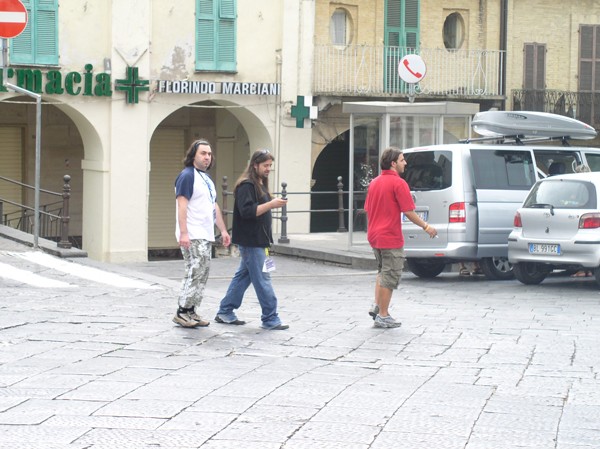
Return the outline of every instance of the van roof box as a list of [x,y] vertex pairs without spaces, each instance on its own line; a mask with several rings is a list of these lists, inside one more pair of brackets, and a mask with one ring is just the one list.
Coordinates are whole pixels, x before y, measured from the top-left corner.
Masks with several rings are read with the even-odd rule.
[[[595,138],[597,134],[596,130],[591,126],[572,118],[555,114],[541,112],[521,111],[510,112],[506,111],[488,111],[475,114],[471,124],[473,131],[485,138],[480,140],[512,138],[519,142],[520,139],[529,138],[544,140],[560,139],[564,141],[568,139],[587,140]],[[480,139],[469,139],[473,141]]]

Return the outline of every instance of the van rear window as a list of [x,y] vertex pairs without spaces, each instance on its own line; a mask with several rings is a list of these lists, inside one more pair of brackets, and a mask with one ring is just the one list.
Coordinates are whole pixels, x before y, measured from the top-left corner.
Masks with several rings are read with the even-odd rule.
[[405,153],[404,156],[407,162],[403,177],[407,182],[411,190],[421,191],[446,189],[452,185],[452,153],[449,151],[416,151],[418,152]]
[[472,149],[471,154],[476,189],[520,190],[529,190],[536,180],[534,172],[534,166],[531,155],[529,151],[501,150],[491,148],[489,149]]
[[596,191],[592,183],[583,181],[557,180],[547,180],[538,183],[532,190],[525,201],[523,206],[527,208],[535,208],[549,205],[554,208],[563,209],[594,209],[596,205]]

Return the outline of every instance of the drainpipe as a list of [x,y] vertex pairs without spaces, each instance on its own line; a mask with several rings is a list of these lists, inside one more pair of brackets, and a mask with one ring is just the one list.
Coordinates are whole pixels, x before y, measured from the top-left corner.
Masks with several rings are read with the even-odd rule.
[[507,69],[506,71],[507,57],[507,38],[508,30],[507,32],[508,10],[508,0],[501,0],[500,23],[500,49],[503,53],[501,55],[501,64],[499,76],[500,76],[500,92],[505,94],[505,99],[502,101],[501,110],[506,110],[506,99],[508,95],[506,91],[506,77]]
[[280,155],[281,114],[281,107],[282,97],[281,93],[282,87],[282,54],[281,49],[276,49],[276,82],[279,87],[278,95],[276,97],[275,129],[275,137],[274,148],[277,167],[275,171],[275,181],[274,190],[279,192],[279,175],[280,171],[279,169],[281,160]]

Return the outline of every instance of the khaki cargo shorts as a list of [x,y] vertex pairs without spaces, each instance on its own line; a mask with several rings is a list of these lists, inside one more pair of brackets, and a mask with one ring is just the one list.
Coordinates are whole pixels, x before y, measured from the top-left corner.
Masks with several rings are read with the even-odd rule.
[[372,248],[378,263],[378,270],[380,286],[392,290],[397,289],[403,271],[405,259],[403,248],[393,249],[380,249]]

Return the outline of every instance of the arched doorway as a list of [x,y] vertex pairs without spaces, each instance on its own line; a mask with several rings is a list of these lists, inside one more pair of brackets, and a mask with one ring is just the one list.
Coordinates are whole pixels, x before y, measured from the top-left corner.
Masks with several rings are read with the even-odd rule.
[[[348,174],[349,170],[349,132],[347,131],[338,136],[325,146],[315,161],[312,176],[313,182],[311,200],[311,210],[330,210],[338,208],[338,197],[336,193],[338,189],[338,177],[342,176],[343,190],[347,191],[349,186]],[[337,212],[313,212],[311,215],[310,232],[334,232],[338,230],[339,224],[339,217]],[[343,208],[347,208],[346,202]],[[347,212],[345,218],[347,224]]]
[[[163,119],[154,131],[150,143],[150,160],[148,218],[148,249],[149,257],[179,257],[179,250],[175,237],[175,210],[174,181],[183,167],[183,158],[190,144],[201,137],[212,143],[215,162],[209,173],[217,188],[219,205],[223,203],[222,192],[223,177],[227,178],[228,190],[232,189],[236,180],[245,169],[252,150],[258,147],[272,148],[271,138],[264,125],[254,113],[246,108],[227,101],[205,101],[183,106]],[[227,221],[231,224],[230,218],[226,217]]]
[[[71,195],[69,209],[70,220],[69,232],[73,245],[81,248],[83,216],[83,178],[82,161],[84,157],[84,142],[77,123],[58,105],[42,103],[40,174],[40,209],[56,214],[62,207],[62,199],[46,193],[45,190],[60,193],[63,189],[65,174],[70,176]],[[35,176],[36,154],[35,147],[36,105],[29,97],[15,96],[2,102],[0,106],[0,141],[3,145],[0,154],[0,175],[34,187],[36,181]],[[3,182],[0,188],[0,196],[15,202],[32,207],[34,203],[34,191]],[[40,238],[58,239],[60,235],[60,226],[56,220],[44,216],[40,228]],[[13,206],[3,212],[18,215],[22,213],[20,208]]]

